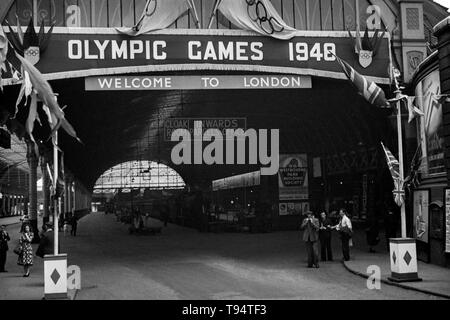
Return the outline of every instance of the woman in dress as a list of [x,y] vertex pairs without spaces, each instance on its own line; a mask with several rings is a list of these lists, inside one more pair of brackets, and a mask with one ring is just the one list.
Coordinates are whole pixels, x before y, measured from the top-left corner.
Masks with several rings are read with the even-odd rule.
[[31,244],[32,241],[34,236],[29,225],[25,225],[24,229],[21,235],[20,242],[21,249],[22,249],[18,259],[18,265],[20,265],[24,267],[24,273],[23,277],[29,277],[30,273],[30,268],[33,264],[33,250]]

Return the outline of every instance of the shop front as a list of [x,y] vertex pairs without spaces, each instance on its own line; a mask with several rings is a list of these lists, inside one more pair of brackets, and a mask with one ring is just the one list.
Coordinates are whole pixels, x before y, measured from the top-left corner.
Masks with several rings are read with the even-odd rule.
[[[449,204],[448,173],[448,166],[445,161],[446,139],[446,125],[444,121],[446,104],[445,87],[445,69],[449,66],[443,65],[442,56],[447,48],[440,37],[439,49],[422,63],[415,74],[413,83],[415,90],[416,101],[424,113],[420,120],[417,129],[419,152],[421,158],[420,177],[420,183],[412,192],[413,234],[417,240],[418,256],[420,260],[443,266],[449,266],[448,244],[449,238],[447,234],[449,217],[447,213]],[[442,35],[437,27],[437,34]]]

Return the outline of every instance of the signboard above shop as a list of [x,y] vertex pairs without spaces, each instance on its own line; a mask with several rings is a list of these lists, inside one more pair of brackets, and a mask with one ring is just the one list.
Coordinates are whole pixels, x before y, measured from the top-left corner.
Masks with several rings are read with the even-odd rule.
[[135,37],[125,36],[112,29],[103,28],[97,29],[73,29],[59,27],[54,29],[48,48],[42,54],[36,66],[49,79],[62,79],[79,77],[112,75],[132,73],[190,71],[252,72],[326,77],[340,79],[347,79],[336,59],[335,54],[345,60],[360,73],[378,83],[389,83],[390,52],[388,36],[383,38],[376,55],[369,65],[361,65],[354,49],[354,43],[346,31],[298,31],[298,36],[286,41],[258,35],[250,32],[237,30],[183,30],[169,29]]

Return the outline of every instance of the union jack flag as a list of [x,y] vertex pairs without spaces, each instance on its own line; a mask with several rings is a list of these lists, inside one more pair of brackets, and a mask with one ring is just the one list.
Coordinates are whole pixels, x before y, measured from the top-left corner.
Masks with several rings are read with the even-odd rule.
[[391,151],[386,148],[383,143],[381,143],[384,151],[389,169],[394,182],[395,189],[393,190],[394,200],[398,206],[402,206],[404,202],[404,198],[405,194],[403,186],[404,186],[404,183],[400,177],[400,165],[398,160],[394,156]]
[[389,169],[391,173],[391,175],[394,180],[400,178],[399,163],[398,161],[391,152],[391,151],[386,148],[383,143],[381,143],[384,151]]
[[374,82],[370,81],[366,78],[360,74],[348,64],[348,63],[336,56],[337,60],[342,68],[347,77],[353,85],[360,95],[361,95],[370,103],[378,107],[389,107],[389,104],[386,98],[383,90]]

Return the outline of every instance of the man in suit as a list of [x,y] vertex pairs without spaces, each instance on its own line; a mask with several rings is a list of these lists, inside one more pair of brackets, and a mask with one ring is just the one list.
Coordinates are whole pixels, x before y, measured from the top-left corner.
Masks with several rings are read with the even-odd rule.
[[314,217],[313,213],[310,211],[306,213],[307,217],[302,221],[301,229],[304,230],[303,235],[303,240],[306,245],[308,265],[308,268],[313,268],[311,267],[319,268],[318,257],[318,243],[319,237],[318,232],[320,227],[318,219]]
[[320,241],[321,247],[321,260],[324,261],[333,261],[332,251],[331,244],[331,240],[332,222],[327,216],[326,212],[322,212],[321,215],[319,234]]
[[[43,258],[44,258],[45,255],[50,255],[54,254],[54,232],[53,225],[51,222],[47,223],[43,229],[43,233],[41,234],[40,243],[38,248],[36,252],[36,256]],[[60,246],[59,247],[61,250]]]
[[6,230],[6,226],[2,225],[1,227],[0,225],[0,272],[7,272],[5,269],[8,248],[8,241],[10,241],[10,238],[8,233]]

